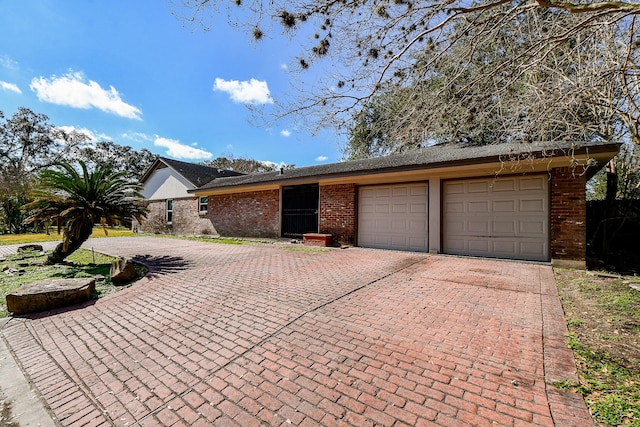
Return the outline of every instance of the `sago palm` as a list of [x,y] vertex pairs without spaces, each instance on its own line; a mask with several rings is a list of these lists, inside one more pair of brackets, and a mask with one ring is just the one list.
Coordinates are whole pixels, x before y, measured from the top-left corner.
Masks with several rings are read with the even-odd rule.
[[106,230],[106,226],[127,223],[133,218],[140,220],[146,216],[147,209],[137,203],[143,198],[139,192],[141,188],[139,183],[127,180],[124,172],[114,172],[110,166],[98,165],[91,171],[84,162],[78,161],[78,168],[67,162],[59,162],[56,169],[48,169],[42,172],[39,183],[34,193],[35,200],[23,207],[27,215],[24,224],[44,223],[47,228],[53,223],[57,225],[59,234],[62,230],[63,240],[47,258],[47,264],[55,264],[63,262],[65,258],[78,249],[91,235],[95,224],[101,224]]

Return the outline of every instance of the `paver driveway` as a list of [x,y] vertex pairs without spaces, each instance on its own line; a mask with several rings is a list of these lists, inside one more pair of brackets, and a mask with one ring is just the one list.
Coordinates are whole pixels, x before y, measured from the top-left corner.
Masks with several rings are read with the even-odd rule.
[[551,385],[554,380],[572,378],[575,366],[562,334],[566,332],[550,266],[355,248],[322,252],[293,251],[298,246],[274,245],[239,246],[146,237],[90,240],[86,246],[108,253],[136,257],[152,266],[152,273],[132,287],[78,309],[11,319],[1,333],[61,425],[240,425],[385,425],[591,425],[583,400],[575,394],[561,392]]

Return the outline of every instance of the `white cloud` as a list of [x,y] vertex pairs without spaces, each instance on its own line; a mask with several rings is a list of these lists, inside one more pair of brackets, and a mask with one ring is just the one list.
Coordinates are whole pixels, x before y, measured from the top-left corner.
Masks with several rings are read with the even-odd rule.
[[154,140],[155,138],[154,136],[148,135],[144,133],[136,132],[125,132],[120,135],[121,138],[128,139],[135,142],[149,142]]
[[188,145],[183,144],[176,140],[155,136],[154,145],[157,146],[167,148],[166,154],[171,157],[182,159],[207,159],[213,156],[210,152]]
[[110,136],[103,133],[97,133],[86,128],[77,128],[73,126],[58,126],[58,128],[66,132],[70,133],[75,131],[83,134],[87,136],[89,142],[110,141],[114,140]]
[[271,161],[262,161],[258,160],[258,162],[259,162],[267,167],[271,167],[275,169],[275,170],[279,170],[280,168],[284,168],[288,166],[287,163],[283,162],[278,163]]
[[0,55],[0,66],[7,69],[15,71],[19,69],[19,65],[18,62],[6,55]]
[[59,77],[54,75],[49,79],[42,77],[34,78],[30,85],[31,90],[35,92],[39,100],[61,105],[84,109],[97,108],[105,112],[132,119],[141,120],[141,110],[136,107],[126,103],[122,100],[117,90],[112,85],[108,90],[101,87],[97,82],[86,79],[82,72],[71,72]]
[[281,69],[285,71],[289,70],[288,69],[288,65],[285,63],[281,63],[280,66]]
[[289,137],[291,135],[291,131],[285,129],[281,131],[280,134],[285,137]]
[[273,102],[266,81],[260,81],[252,78],[250,81],[241,81],[233,80],[227,81],[220,78],[216,78],[213,90],[221,91],[229,94],[232,100],[237,103],[254,104],[272,104]]
[[4,89],[5,90],[14,92],[18,94],[22,94],[22,92],[19,87],[15,84],[6,82],[4,81],[0,81],[0,88]]
[[318,156],[315,160],[318,162],[323,162],[329,159],[328,158],[327,156],[320,155],[322,156]]

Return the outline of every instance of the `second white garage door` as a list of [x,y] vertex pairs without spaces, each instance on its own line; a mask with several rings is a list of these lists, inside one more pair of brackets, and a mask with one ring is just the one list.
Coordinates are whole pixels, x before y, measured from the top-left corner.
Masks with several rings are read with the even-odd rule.
[[358,245],[364,247],[426,251],[428,243],[428,211],[427,207],[428,199],[428,187],[427,182],[410,184],[361,187],[359,191],[358,207]]
[[443,247],[444,253],[545,261],[549,259],[549,184],[547,174],[522,177],[509,177],[448,181],[443,184]]

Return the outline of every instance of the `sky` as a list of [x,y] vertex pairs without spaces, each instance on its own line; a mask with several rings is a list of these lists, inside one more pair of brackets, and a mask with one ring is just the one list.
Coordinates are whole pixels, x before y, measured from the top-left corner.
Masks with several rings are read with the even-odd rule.
[[257,106],[268,110],[291,89],[291,64],[295,59],[295,40],[274,37],[255,44],[246,33],[223,24],[206,31],[175,16],[175,6],[167,0],[0,0],[0,109],[8,118],[22,106],[47,115],[51,124],[66,129],[81,130],[95,141],[106,140],[137,149],[146,148],[156,154],[188,162],[197,162],[230,155],[265,161],[303,166],[340,161],[342,137],[328,130],[314,135],[297,123],[284,121],[258,127],[251,123],[251,114],[246,106]]

